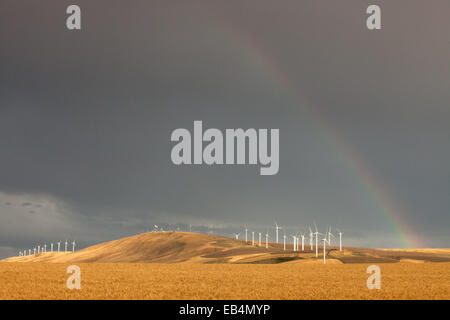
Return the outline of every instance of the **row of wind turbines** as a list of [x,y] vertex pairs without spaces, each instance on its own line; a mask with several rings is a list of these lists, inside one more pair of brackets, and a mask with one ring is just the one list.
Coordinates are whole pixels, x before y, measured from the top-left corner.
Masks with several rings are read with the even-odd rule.
[[[317,226],[314,221],[315,232],[312,231],[311,227],[309,227],[309,241],[310,251],[314,251],[315,247],[315,256],[317,259],[319,255],[319,236],[325,236],[320,241],[324,242],[323,243],[323,263],[326,264],[326,245],[331,246],[331,237],[336,238],[332,232],[330,227],[328,227],[325,233],[318,232]],[[290,236],[293,238],[293,251],[300,251],[300,238],[301,240],[301,251],[305,251],[305,233],[301,234],[298,232]],[[279,231],[283,229],[274,220],[275,228],[275,232],[276,236],[275,243],[279,243]],[[336,228],[339,236],[339,251],[342,251],[342,240],[343,232]],[[269,241],[268,241],[270,237],[268,232],[266,232],[265,237],[265,248],[269,248]],[[256,245],[255,236],[255,231],[251,231],[252,238],[251,243],[252,247]],[[286,240],[288,237],[284,232],[283,239],[283,250],[286,251]],[[248,228],[245,228],[245,243],[250,243],[248,236]],[[259,239],[258,244],[259,247],[262,247],[262,233],[258,232]],[[234,233],[235,239],[238,240],[241,233]],[[315,244],[313,243],[315,238]]]
[[[47,252],[47,244],[43,244],[45,245],[37,245],[32,249],[24,249],[23,251],[19,251],[19,256],[21,257],[34,255],[42,253]],[[57,242],[57,251],[55,247],[55,251],[54,249],[54,243],[50,243],[50,251],[48,252],[69,252],[68,249],[69,242],[66,240],[64,243],[64,251],[61,251],[61,241]],[[75,251],[76,244],[75,240],[71,243],[72,245],[72,253],[76,252]]]

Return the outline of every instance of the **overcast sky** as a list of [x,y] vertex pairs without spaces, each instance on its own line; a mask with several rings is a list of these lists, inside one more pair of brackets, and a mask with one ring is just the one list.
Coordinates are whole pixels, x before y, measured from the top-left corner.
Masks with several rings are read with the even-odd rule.
[[[434,0],[432,6],[422,1],[135,1],[77,1],[82,11],[82,31],[68,31],[65,26],[67,1],[31,1],[3,0],[0,7],[0,258],[17,254],[18,250],[45,243],[76,239],[81,247],[147,230],[154,224],[182,223],[208,227],[221,235],[247,228],[274,233],[274,219],[290,233],[304,230],[315,221],[323,231],[329,225],[344,231],[347,245],[378,247],[399,247],[408,244],[449,248],[450,202],[450,3],[446,0]],[[259,166],[175,166],[170,159],[172,130],[179,128],[193,129],[193,120],[202,120],[204,128],[280,128],[280,170],[276,176],[259,176]],[[365,27],[366,7],[374,2],[382,7],[382,30],[370,31]]]

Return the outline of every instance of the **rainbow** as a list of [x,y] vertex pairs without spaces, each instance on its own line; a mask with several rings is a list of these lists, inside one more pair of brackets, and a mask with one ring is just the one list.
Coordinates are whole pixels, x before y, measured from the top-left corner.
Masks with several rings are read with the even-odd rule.
[[341,162],[353,173],[363,186],[365,191],[374,201],[377,205],[379,211],[396,238],[397,242],[395,246],[402,248],[413,248],[424,247],[424,242],[408,220],[405,211],[398,207],[386,192],[381,180],[367,167],[362,159],[350,147],[340,136],[338,132],[334,129],[318,111],[318,108],[313,108],[311,103],[307,103],[304,97],[300,94],[298,89],[289,78],[281,69],[276,61],[256,46],[240,32],[228,25],[222,24],[219,27],[222,37],[225,36],[228,45],[232,45],[238,53],[245,56],[251,63],[268,77],[273,82],[279,86],[283,93],[294,102],[296,109],[311,120],[319,135],[332,149],[337,155]]

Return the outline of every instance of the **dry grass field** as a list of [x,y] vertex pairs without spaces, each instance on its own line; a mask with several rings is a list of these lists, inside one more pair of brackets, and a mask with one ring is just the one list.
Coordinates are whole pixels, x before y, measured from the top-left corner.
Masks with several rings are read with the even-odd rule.
[[[0,299],[450,299],[450,249],[384,250],[345,247],[342,251],[335,247],[327,247],[327,265],[322,262],[322,248],[319,248],[319,259],[315,259],[315,253],[308,248],[303,252],[293,251],[292,244],[288,244],[286,252],[281,244],[270,243],[268,248],[240,240],[195,233],[177,232],[157,232],[141,234],[96,245],[71,253],[44,253],[23,257],[11,257],[0,262]],[[372,264],[380,265],[382,276],[382,290],[368,290],[366,284],[368,276],[365,269]],[[74,264],[81,268],[82,290],[66,289],[67,267]]]
[[81,290],[70,290],[66,288],[66,269],[69,264],[55,263],[4,263],[0,264],[0,299],[450,299],[450,263],[397,263],[379,264],[382,275],[381,290],[368,290],[366,286],[368,264],[337,264],[301,263],[263,264],[185,264],[80,263],[82,285]]

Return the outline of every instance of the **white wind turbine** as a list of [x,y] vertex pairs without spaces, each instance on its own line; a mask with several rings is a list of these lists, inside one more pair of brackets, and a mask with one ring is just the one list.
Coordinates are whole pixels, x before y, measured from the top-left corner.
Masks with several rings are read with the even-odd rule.
[[310,230],[309,237],[310,249],[312,252],[313,248],[313,239],[314,235],[310,227],[309,228],[309,232]]
[[65,252],[67,252],[68,241],[66,239],[65,244]]
[[246,227],[245,229],[245,241],[246,245],[248,241],[247,232],[248,234],[248,230]]
[[254,238],[254,231],[252,231],[252,245],[253,247],[255,243]]
[[279,241],[278,233],[281,228],[281,226],[280,228],[275,220],[274,221],[276,228],[276,243],[279,243],[278,239]]
[[331,227],[329,227],[328,232],[328,244],[331,245],[331,235],[334,239],[335,237],[333,233],[332,235],[331,228]]
[[40,251],[40,245],[38,245],[38,251],[37,249],[39,255]]
[[299,233],[297,232],[294,237],[295,237],[295,240],[294,251],[299,251],[299,240],[300,238],[298,236]]
[[321,232],[320,234],[317,229],[317,226],[314,221],[315,230],[316,230],[314,234],[316,239],[316,251],[315,249],[316,253],[316,258],[318,258],[318,237],[319,233],[321,236]]
[[33,252],[35,252],[32,254],[36,255],[36,248],[33,248]]
[[[331,227],[329,227],[328,231],[325,235],[323,240],[323,262],[325,265],[326,261],[326,243],[328,243],[328,245],[331,245],[331,236],[335,237],[331,232]],[[327,238],[328,236],[328,240]]]
[[266,236],[265,234],[266,238],[266,250],[268,247],[268,241],[269,235],[267,231],[266,232]]
[[259,247],[261,247],[261,243],[262,241],[261,238],[262,240],[261,236],[262,238],[262,234],[263,233],[259,232]]
[[325,235],[326,236],[322,239],[323,243],[323,263],[326,264],[326,244],[328,240],[327,241],[327,236]]
[[53,251],[53,243],[51,243],[51,249],[50,249],[52,253]]
[[301,235],[302,241],[302,251],[304,251],[304,245],[305,235],[303,234]]
[[284,233],[283,240],[284,240],[283,243],[283,248],[285,252],[286,249],[286,236]]
[[240,233],[234,233],[236,241],[237,239],[238,241]]
[[45,243],[44,248],[44,252],[48,252],[46,250],[47,246]]
[[31,255],[31,249],[28,249],[28,255]]
[[75,250],[75,248],[76,244],[75,239],[72,243],[73,248],[72,251],[73,253]]
[[293,251],[296,251],[296,236],[294,235],[292,235],[293,241]]
[[57,248],[58,246],[57,252],[60,252],[60,247],[61,241],[57,242]]
[[339,236],[339,245],[340,249],[338,250],[342,251],[342,237],[343,233],[338,229],[337,229]]

